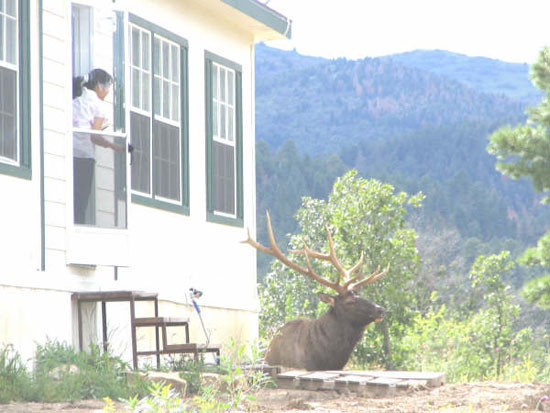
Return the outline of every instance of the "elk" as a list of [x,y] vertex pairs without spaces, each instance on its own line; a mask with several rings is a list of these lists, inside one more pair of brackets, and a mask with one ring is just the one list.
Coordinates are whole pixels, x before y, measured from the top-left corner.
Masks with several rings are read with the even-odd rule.
[[[286,323],[268,345],[265,360],[270,365],[312,370],[340,370],[344,367],[357,343],[362,337],[367,324],[383,320],[386,310],[370,301],[363,298],[357,293],[359,289],[381,278],[388,272],[389,266],[380,272],[380,267],[367,277],[360,271],[363,264],[363,253],[358,262],[348,271],[341,265],[335,253],[333,239],[327,226],[329,254],[325,254],[311,250],[305,243],[303,250],[292,250],[288,252],[304,255],[307,267],[298,264],[286,257],[277,246],[272,229],[269,213],[267,213],[267,224],[270,247],[265,246],[252,239],[248,231],[248,239],[244,241],[260,251],[272,255],[286,266],[335,291],[337,295],[318,293],[320,299],[330,306],[329,310],[318,319],[296,319]],[[320,276],[312,268],[310,258],[328,261],[337,269],[338,275],[335,282]]]

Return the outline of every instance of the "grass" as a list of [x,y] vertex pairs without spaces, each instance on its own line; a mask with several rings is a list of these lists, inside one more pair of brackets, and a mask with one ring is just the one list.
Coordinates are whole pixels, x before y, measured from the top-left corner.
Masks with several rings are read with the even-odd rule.
[[[249,347],[231,342],[227,347],[227,356],[221,358],[220,366],[210,366],[185,356],[172,360],[163,366],[164,370],[178,371],[188,384],[188,393],[194,397],[185,399],[168,385],[161,383],[150,383],[127,373],[130,369],[127,363],[107,352],[102,352],[98,346],[92,346],[89,353],[76,351],[71,345],[56,341],[49,341],[43,345],[38,345],[33,359],[34,369],[29,370],[17,352],[9,345],[0,349],[0,403],[33,401],[38,402],[50,402],[73,401],[87,399],[104,399],[106,411],[115,411],[114,400],[124,401],[129,411],[172,412],[185,411],[214,412],[248,408],[255,403],[255,393],[269,383],[261,371],[254,368],[260,360],[260,351],[258,346]],[[208,381],[204,379],[205,373],[214,373]]]
[[0,403],[8,403],[14,401],[34,401],[47,402],[70,401],[108,397],[116,399],[136,394],[146,394],[146,384],[133,380],[128,380],[126,372],[129,366],[119,358],[100,351],[98,346],[92,346],[90,353],[78,352],[65,343],[54,341],[49,341],[43,345],[38,345],[35,353],[33,371],[29,370],[19,354],[9,345],[3,347],[0,351]]

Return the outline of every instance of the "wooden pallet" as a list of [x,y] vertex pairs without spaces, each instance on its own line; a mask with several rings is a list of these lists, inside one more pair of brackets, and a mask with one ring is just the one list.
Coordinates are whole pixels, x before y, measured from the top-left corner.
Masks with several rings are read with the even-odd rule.
[[280,371],[280,369],[272,369],[271,373],[279,388],[310,390],[329,390],[350,391],[368,397],[386,397],[394,395],[399,391],[431,387],[438,387],[444,384],[445,373],[437,372],[378,371],[313,371],[296,370]]

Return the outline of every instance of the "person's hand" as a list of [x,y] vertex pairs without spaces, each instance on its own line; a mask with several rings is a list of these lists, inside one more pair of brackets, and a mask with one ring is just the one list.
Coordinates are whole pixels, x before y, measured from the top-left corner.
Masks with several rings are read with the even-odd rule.
[[125,150],[125,145],[118,144],[114,143],[111,143],[110,146],[114,151],[120,152],[124,152]]

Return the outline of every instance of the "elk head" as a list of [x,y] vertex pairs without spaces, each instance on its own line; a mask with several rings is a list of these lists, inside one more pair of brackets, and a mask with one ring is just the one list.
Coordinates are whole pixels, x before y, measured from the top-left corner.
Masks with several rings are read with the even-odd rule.
[[[387,274],[389,265],[381,272],[379,266],[376,271],[366,277],[361,270],[364,259],[362,252],[360,259],[351,269],[347,270],[343,267],[336,255],[332,236],[327,226],[327,231],[329,246],[329,253],[325,254],[312,250],[304,243],[304,248],[299,250],[292,250],[288,252],[305,255],[306,267],[291,260],[282,253],[275,240],[268,211],[267,218],[268,235],[270,242],[270,247],[265,246],[252,239],[248,230],[248,239],[243,242],[251,245],[259,251],[272,255],[288,267],[339,293],[335,296],[323,293],[319,294],[320,299],[329,305],[339,320],[345,320],[355,327],[364,327],[372,322],[381,321],[385,315],[385,309],[361,297],[358,293],[360,288],[378,280]],[[336,268],[338,275],[334,282],[317,274],[312,268],[310,259],[317,259],[330,262]]]

